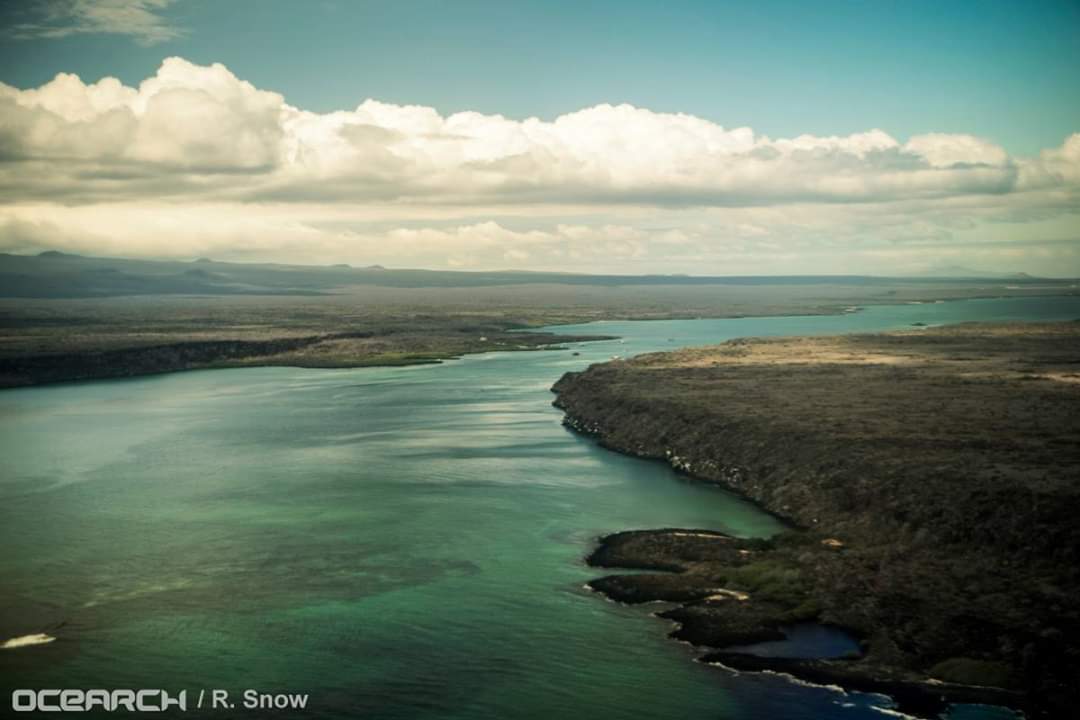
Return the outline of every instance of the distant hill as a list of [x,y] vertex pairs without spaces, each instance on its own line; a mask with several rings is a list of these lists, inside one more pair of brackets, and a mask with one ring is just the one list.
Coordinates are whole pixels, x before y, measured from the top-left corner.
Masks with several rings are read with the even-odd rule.
[[[456,271],[386,268],[380,265],[357,268],[342,264],[323,266],[223,262],[201,257],[193,262],[87,257],[52,250],[35,255],[0,254],[0,297],[51,298],[78,298],[141,295],[322,295],[339,293],[351,286],[378,286],[402,288],[458,288],[527,285],[623,286],[800,285],[895,286],[897,278],[850,275],[771,276],[608,275],[597,275],[536,271]],[[946,278],[952,282],[984,282],[990,275],[950,266],[907,281],[914,283],[934,283]],[[1037,279],[1018,273],[1007,276],[1011,283],[1033,282]]]
[[974,269],[959,265],[945,265],[931,268],[916,274],[917,277],[950,278],[967,278],[1035,280],[1041,279],[1024,272],[1003,273]]

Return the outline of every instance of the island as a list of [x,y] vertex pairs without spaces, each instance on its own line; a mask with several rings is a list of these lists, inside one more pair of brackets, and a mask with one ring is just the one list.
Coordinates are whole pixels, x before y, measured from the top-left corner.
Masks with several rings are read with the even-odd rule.
[[[982,702],[1011,706],[1037,717],[1061,717],[1080,700],[1080,606],[1075,601],[1080,582],[1080,323],[920,326],[890,333],[825,337],[737,339],[718,345],[606,362],[563,376],[553,388],[568,427],[596,437],[605,448],[664,461],[689,475],[741,494],[785,520],[791,529],[771,538],[733,538],[704,527],[628,531],[603,538],[588,560],[592,566],[635,570],[595,579],[590,587],[626,604],[666,600],[673,605],[661,614],[677,624],[672,636],[708,650],[700,659],[740,671],[771,670],[813,682],[892,695],[903,712],[934,718],[949,702]],[[858,639],[861,651],[850,657],[819,659],[775,658],[735,650],[739,646],[785,637],[784,628],[807,622],[842,628]]]

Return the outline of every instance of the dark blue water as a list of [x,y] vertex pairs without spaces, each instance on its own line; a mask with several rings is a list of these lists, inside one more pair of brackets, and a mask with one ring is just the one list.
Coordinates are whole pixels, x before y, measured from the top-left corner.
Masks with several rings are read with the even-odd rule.
[[846,633],[836,628],[810,623],[800,623],[780,628],[787,637],[783,640],[762,642],[748,645],[732,646],[724,649],[733,652],[740,652],[767,657],[802,658],[838,658],[861,654],[858,642]]

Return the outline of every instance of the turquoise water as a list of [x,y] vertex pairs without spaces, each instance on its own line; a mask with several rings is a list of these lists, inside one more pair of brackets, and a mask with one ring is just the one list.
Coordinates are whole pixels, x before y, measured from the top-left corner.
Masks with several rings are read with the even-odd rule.
[[[564,429],[548,388],[563,373],[609,357],[719,341],[735,336],[847,332],[970,319],[1070,319],[1080,317],[1080,297],[874,307],[844,316],[601,323],[561,330],[618,334],[624,339],[577,345],[568,350],[478,355],[436,366],[339,370],[272,368],[192,372],[136,379],[61,385],[0,392],[0,640],[42,631],[58,638],[50,644],[0,651],[0,686],[5,710],[12,687],[42,687],[210,689],[308,693],[308,710],[293,717],[388,718],[878,718],[882,698],[800,686],[770,675],[736,675],[692,662],[693,649],[664,638],[670,627],[643,608],[622,608],[582,588],[595,573],[580,562],[598,534],[630,528],[673,526],[711,528],[749,537],[777,532],[775,520],[731,494],[686,480],[665,466],[613,454]],[[963,718],[997,717],[988,709],[965,708]]]

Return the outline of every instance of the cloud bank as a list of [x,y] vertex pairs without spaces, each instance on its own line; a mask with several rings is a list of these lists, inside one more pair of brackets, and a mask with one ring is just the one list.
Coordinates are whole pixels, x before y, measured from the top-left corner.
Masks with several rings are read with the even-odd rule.
[[280,94],[254,87],[218,64],[206,67],[169,57],[154,76],[131,88],[110,77],[88,84],[68,73],[32,90],[0,85],[0,247],[33,247],[34,233],[85,251],[178,256],[215,252],[220,256],[423,264],[428,266],[503,267],[648,271],[659,262],[667,271],[787,271],[810,264],[815,271],[904,271],[921,261],[964,259],[1000,267],[1023,258],[1079,274],[1080,132],[1032,158],[1015,157],[986,139],[964,134],[925,134],[899,140],[878,129],[839,137],[768,138],[746,127],[728,128],[695,116],[604,103],[546,121],[462,112],[444,116],[430,107],[393,105],[367,99],[350,111],[315,113],[291,106]]

